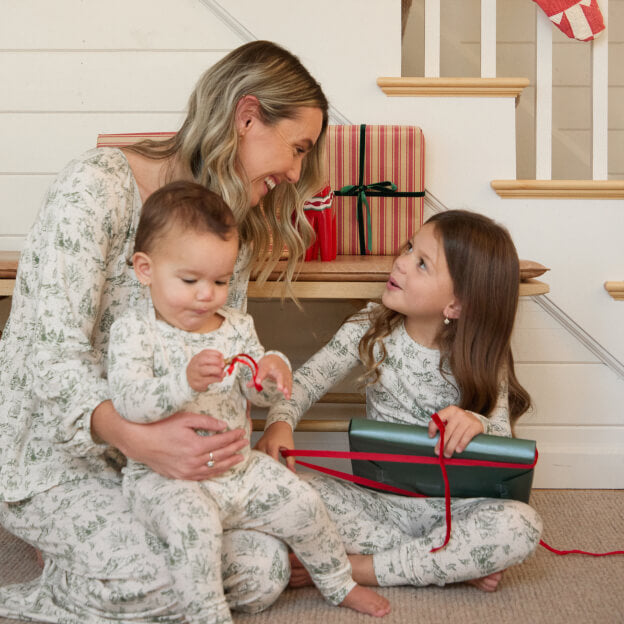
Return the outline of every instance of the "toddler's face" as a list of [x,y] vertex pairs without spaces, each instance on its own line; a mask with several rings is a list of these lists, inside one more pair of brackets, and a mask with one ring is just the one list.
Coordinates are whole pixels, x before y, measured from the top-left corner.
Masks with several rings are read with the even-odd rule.
[[[220,326],[221,318],[215,313],[226,303],[229,281],[232,275],[238,251],[238,238],[235,234],[224,240],[212,233],[199,233],[184,231],[175,228],[158,242],[150,254],[135,254],[134,264],[141,282],[149,286],[157,317],[180,329],[191,332],[204,333],[212,331]],[[141,271],[142,263],[146,266],[146,271]]]

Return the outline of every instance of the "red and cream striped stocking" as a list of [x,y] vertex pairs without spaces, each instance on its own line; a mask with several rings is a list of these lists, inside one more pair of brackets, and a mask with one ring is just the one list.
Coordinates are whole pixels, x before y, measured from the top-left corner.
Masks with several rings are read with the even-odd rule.
[[570,38],[577,39],[583,41],[592,40],[599,33],[605,29],[604,19],[597,0],[533,0],[559,29]]

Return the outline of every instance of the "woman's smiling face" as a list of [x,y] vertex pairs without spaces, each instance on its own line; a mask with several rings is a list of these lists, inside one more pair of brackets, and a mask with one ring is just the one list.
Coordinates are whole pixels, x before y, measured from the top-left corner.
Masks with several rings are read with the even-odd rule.
[[240,115],[237,122],[239,134],[238,161],[249,182],[250,206],[255,206],[273,188],[283,182],[295,183],[299,180],[303,159],[313,147],[321,133],[323,118],[322,112],[319,108],[301,107],[297,109],[295,117],[282,119],[273,125],[268,125],[261,120],[258,114],[253,112],[253,108],[248,106],[249,110],[246,115]]

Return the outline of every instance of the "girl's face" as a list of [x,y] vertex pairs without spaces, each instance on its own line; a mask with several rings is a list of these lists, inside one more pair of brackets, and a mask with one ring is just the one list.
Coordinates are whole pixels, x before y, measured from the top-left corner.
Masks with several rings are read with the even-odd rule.
[[381,300],[385,306],[404,315],[406,330],[413,339],[425,346],[435,346],[435,340],[440,330],[445,317],[452,319],[458,319],[461,307],[454,295],[454,288],[448,268],[442,241],[433,225],[425,224],[409,243],[406,250],[395,260],[394,265]]
[[313,147],[321,133],[323,116],[321,109],[309,107],[301,107],[297,109],[297,115],[292,119],[283,119],[272,125],[267,125],[258,117],[257,108],[249,107],[248,113],[237,116],[237,121],[240,138],[238,150],[238,161],[250,183],[250,206],[256,206],[269,191],[282,182],[296,183],[300,176],[303,159]]
[[206,333],[218,328],[222,319],[216,312],[226,303],[229,281],[233,271],[238,251],[238,237],[234,235],[225,240],[212,233],[185,232],[174,226],[155,246],[149,254],[141,252],[134,254],[133,263],[139,281],[150,287],[151,296],[157,317],[175,327],[189,332]]

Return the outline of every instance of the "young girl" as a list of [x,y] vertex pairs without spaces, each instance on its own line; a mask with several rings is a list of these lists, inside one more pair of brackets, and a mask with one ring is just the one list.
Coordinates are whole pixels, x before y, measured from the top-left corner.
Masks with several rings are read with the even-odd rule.
[[[395,261],[380,304],[371,304],[343,325],[331,341],[295,373],[292,398],[273,407],[268,414],[266,431],[256,447],[277,458],[281,448],[293,448],[292,430],[311,405],[361,361],[367,382],[367,418],[381,421],[428,426],[431,438],[438,429],[429,417],[436,411],[446,426],[445,448],[435,447],[447,457],[462,452],[473,436],[482,433],[511,437],[511,424],[530,407],[530,398],[515,377],[510,341],[518,300],[519,266],[516,251],[508,232],[488,218],[468,211],[447,211],[430,218]],[[542,521],[531,507],[513,500],[489,499],[452,499],[453,530],[447,547],[431,554],[431,548],[445,541],[444,499],[410,498],[373,491],[329,477],[305,475],[321,495],[343,539],[352,562],[354,579],[364,585],[442,585],[466,580],[484,591],[495,591],[504,569],[525,559],[538,546]],[[309,582],[305,572],[294,556],[291,586]]]
[[[212,415],[230,429],[244,428],[248,435],[247,400],[267,407],[280,396],[290,397],[291,373],[286,358],[278,352],[265,352],[258,339],[250,315],[224,306],[238,251],[238,237],[234,215],[220,197],[197,183],[177,182],[162,187],[145,201],[137,230],[133,266],[139,281],[150,290],[151,300],[124,313],[112,324],[109,347],[109,381],[113,405],[125,419],[139,423],[154,423],[180,411]],[[314,489],[265,454],[247,449],[241,450],[244,460],[223,475],[202,481],[176,480],[162,476],[141,462],[130,461],[124,470],[123,489],[135,514],[148,529],[165,541],[177,597],[189,624],[224,624],[232,622],[223,588],[221,568],[221,537],[224,529],[251,529],[283,539],[304,562],[327,601],[380,617],[389,611],[387,601],[368,588],[357,586],[352,580],[349,562],[339,537]],[[230,369],[224,360],[243,353],[259,361],[257,375],[235,360]],[[218,459],[219,452],[209,452],[205,462],[211,468]],[[260,389],[266,379],[275,381],[271,388]]]

